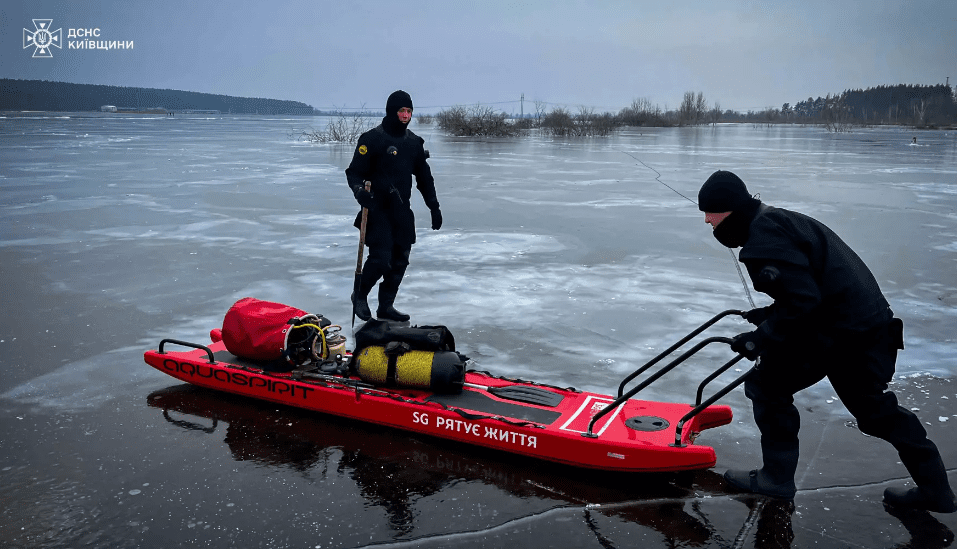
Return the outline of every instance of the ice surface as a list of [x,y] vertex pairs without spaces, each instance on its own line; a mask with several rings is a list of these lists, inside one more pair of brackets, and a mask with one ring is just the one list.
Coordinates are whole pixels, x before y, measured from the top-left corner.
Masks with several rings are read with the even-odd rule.
[[[567,141],[536,137],[480,141],[446,138],[429,126],[417,129],[426,140],[446,223],[441,232],[427,229],[428,212],[414,193],[420,235],[397,303],[413,314],[413,321],[448,324],[465,350],[474,350],[485,366],[556,382],[570,379],[591,389],[608,390],[617,378],[720,310],[750,306],[729,253],[714,241],[693,201],[700,183],[715,169],[733,169],[768,203],[817,216],[844,237],[874,270],[896,312],[907,322],[907,346],[898,371],[952,375],[957,351],[945,326],[953,326],[957,285],[953,131],[927,135],[919,150],[909,146],[907,132],[882,128],[837,135],[806,127],[752,128],[748,126],[631,130],[610,138]],[[3,249],[35,255],[58,267],[42,272],[51,287],[100,299],[120,299],[147,313],[169,310],[173,323],[149,328],[179,334],[198,317],[214,323],[234,299],[248,294],[316,309],[345,323],[356,253],[355,206],[341,173],[352,156],[348,145],[308,145],[289,137],[288,119],[222,118],[153,122],[89,117],[7,119],[4,123],[3,209]],[[93,151],[87,156],[64,156],[79,143]],[[731,335],[747,327],[733,322],[724,330]],[[203,294],[205,301],[189,303],[190,294]],[[681,382],[661,391],[673,397]],[[760,306],[767,297],[753,294]]]
[[[553,473],[465,451],[263,404],[202,394],[183,395],[188,411],[149,408],[146,398],[177,383],[142,363],[142,352],[168,337],[204,343],[232,303],[248,295],[324,314],[349,332],[351,291],[357,253],[356,204],[344,180],[352,146],[308,144],[291,138],[293,128],[325,121],[277,117],[138,117],[9,115],[0,120],[0,244],[5,295],[0,337],[0,404],[3,408],[0,495],[12,503],[0,524],[0,538],[32,546],[137,544],[158,532],[170,533],[172,545],[227,545],[252,534],[259,546],[358,546],[366,544],[480,545],[489,540],[515,545],[598,546],[595,539],[642,546],[726,546],[760,510],[753,502],[730,498],[716,473],[700,472],[689,490],[652,475],[631,487]],[[413,191],[419,236],[396,305],[418,324],[447,324],[460,347],[482,370],[609,393],[623,377],[719,311],[750,307],[729,251],[716,243],[693,201],[702,182],[716,169],[733,169],[767,203],[811,214],[839,233],[871,267],[897,315],[905,320],[905,345],[892,386],[935,434],[948,434],[956,415],[949,385],[957,367],[957,170],[957,132],[924,132],[920,147],[909,146],[912,131],[872,128],[836,135],[814,127],[722,127],[635,129],[608,138],[572,140],[541,138],[471,140],[446,137],[428,125],[412,127],[426,140],[445,222],[441,232],[428,230],[428,210]],[[803,424],[798,542],[873,547],[908,535],[879,506],[883,485],[907,476],[886,444],[862,436],[826,381],[799,396]],[[733,424],[703,434],[725,467],[754,458],[757,436],[741,389],[724,398],[737,414]],[[715,346],[655,383],[641,397],[688,402],[699,380],[731,355]],[[731,336],[750,327],[729,318],[708,333]],[[950,465],[955,455],[943,438],[936,438]],[[769,298],[750,290],[759,307]]]

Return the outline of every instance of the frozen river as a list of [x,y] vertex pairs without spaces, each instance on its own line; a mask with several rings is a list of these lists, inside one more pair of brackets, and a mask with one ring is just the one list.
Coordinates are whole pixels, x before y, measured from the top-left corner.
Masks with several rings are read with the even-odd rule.
[[[142,352],[167,337],[204,343],[231,304],[245,295],[282,302],[327,316],[347,331],[358,234],[351,224],[358,208],[343,178],[353,147],[307,143],[294,138],[305,126],[324,127],[324,119],[0,113],[0,247],[4,292],[0,339],[0,497],[0,545],[15,547],[358,547],[362,546],[747,547],[792,537],[794,546],[939,547],[957,525],[953,516],[891,516],[879,503],[883,488],[907,476],[890,446],[862,435],[825,381],[797,398],[804,423],[795,510],[730,493],[718,475],[730,466],[758,466],[756,431],[742,390],[727,395],[736,422],[701,436],[719,454],[716,470],[686,475],[649,475],[622,479],[548,466],[185,387],[143,363]],[[957,133],[874,128],[834,135],[816,127],[731,126],[628,130],[612,137],[575,140],[530,137],[498,140],[452,139],[414,121],[412,129],[425,138],[445,222],[438,233],[428,229],[428,210],[414,191],[419,238],[396,304],[418,324],[445,324],[479,369],[608,394],[630,372],[719,311],[751,307],[732,255],[715,241],[691,197],[716,169],[734,170],[767,203],[809,214],[838,232],[870,266],[906,331],[894,388],[925,422],[949,467],[957,467],[954,428],[957,418]],[[645,399],[690,402],[695,384],[729,353],[713,348],[646,390]],[[732,336],[749,327],[726,319],[711,334]],[[770,301],[750,290],[758,306]]]

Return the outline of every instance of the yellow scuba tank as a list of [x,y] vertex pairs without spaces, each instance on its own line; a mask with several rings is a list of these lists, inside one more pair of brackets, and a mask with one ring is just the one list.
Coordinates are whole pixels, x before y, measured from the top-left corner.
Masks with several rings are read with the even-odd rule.
[[454,351],[435,351],[412,350],[407,343],[393,342],[385,346],[374,345],[363,348],[354,357],[354,369],[362,380],[370,383],[382,385],[426,389],[439,393],[460,393],[465,379],[465,364],[468,358]]

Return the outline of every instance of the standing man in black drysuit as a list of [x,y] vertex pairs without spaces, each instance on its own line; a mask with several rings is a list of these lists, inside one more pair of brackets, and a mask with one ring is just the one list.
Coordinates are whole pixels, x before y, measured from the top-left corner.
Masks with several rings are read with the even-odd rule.
[[893,506],[950,513],[957,511],[957,503],[939,452],[915,414],[899,405],[894,393],[886,390],[895,370],[897,351],[903,348],[903,323],[894,316],[872,273],[850,247],[825,225],[803,214],[768,206],[751,196],[742,180],[729,171],[717,171],[702,185],[697,202],[718,241],[729,248],[742,247],[738,258],[745,264],[755,289],[775,299],[771,306],[749,310],[744,318],[758,328],[735,337],[730,348],[752,360],[762,357],[758,367],[745,383],[745,395],[752,401],[755,420],[761,434],[763,468],[755,470],[728,470],[724,476],[730,484],[749,492],[792,499],[796,491],[794,477],[798,461],[800,417],[792,395],[827,377],[842,402],[857,420],[861,432],[891,442],[917,486],[911,489],[887,488],[883,500]]
[[[380,125],[362,134],[359,139],[350,165],[345,172],[348,184],[361,207],[368,208],[366,237],[369,253],[362,271],[358,292],[352,295],[354,314],[364,321],[370,320],[372,316],[367,300],[368,295],[380,278],[376,317],[387,320],[408,321],[410,316],[394,309],[394,301],[409,262],[411,248],[416,239],[414,217],[410,202],[413,174],[420,192],[431,213],[431,228],[438,231],[442,224],[442,217],[423,139],[407,129],[412,116],[413,104],[410,95],[401,89],[392,93],[387,100],[385,116]],[[360,228],[361,210],[355,221],[355,227]],[[371,182],[371,191],[366,191],[363,184],[367,181]]]

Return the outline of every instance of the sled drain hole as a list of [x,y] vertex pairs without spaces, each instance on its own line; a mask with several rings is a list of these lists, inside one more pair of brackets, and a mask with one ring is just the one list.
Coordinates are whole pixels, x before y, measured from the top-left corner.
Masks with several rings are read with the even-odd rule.
[[625,425],[632,430],[650,432],[663,430],[669,427],[669,422],[663,418],[652,416],[635,416],[625,420]]

